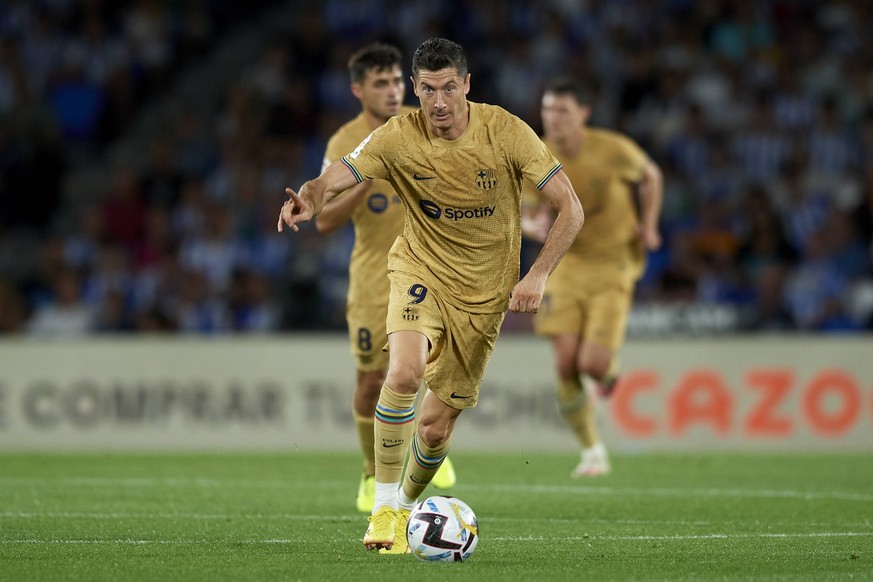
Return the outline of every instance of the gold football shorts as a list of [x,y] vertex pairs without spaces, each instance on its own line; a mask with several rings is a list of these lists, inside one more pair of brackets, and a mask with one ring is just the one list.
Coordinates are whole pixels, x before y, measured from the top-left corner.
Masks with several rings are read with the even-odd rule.
[[427,387],[442,401],[449,406],[456,409],[472,408],[477,404],[479,391],[487,363],[491,356],[505,313],[473,314],[458,309],[447,303],[417,277],[406,273],[393,271],[389,273],[391,288],[388,310],[387,329],[388,334],[398,331],[418,331],[429,339],[430,352],[424,376]]
[[355,359],[357,371],[370,372],[388,369],[388,354],[382,349],[387,341],[386,322],[387,304],[374,306],[349,303],[346,309],[346,315],[350,345],[350,350]]
[[534,328],[536,335],[551,336],[572,333],[577,334],[586,341],[606,346],[617,352],[624,342],[629,312],[632,304],[633,289],[620,281],[608,282],[598,278],[592,278],[586,281],[577,280],[570,282],[561,279],[555,280],[549,278],[540,308],[534,318]]

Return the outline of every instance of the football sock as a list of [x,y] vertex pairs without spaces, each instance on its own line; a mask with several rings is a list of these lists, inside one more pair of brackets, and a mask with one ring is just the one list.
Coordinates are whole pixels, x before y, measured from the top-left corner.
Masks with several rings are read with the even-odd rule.
[[619,375],[620,371],[620,365],[619,358],[616,356],[611,359],[609,368],[605,375],[602,379],[594,379],[599,382],[607,383],[615,379]]
[[593,398],[589,398],[580,379],[576,378],[572,380],[559,380],[557,393],[560,413],[576,436],[582,448],[589,448],[600,441],[596,424],[594,403]]
[[412,440],[411,453],[403,483],[402,492],[408,500],[415,500],[426,487],[438,470],[448,452],[451,438],[436,447],[430,447],[420,439],[416,432]]
[[381,507],[388,506],[396,510],[398,506],[397,502],[398,494],[399,482],[389,483],[381,483],[377,481],[375,485],[375,500],[373,509],[373,513]]
[[414,404],[418,393],[406,394],[401,394],[390,389],[387,385],[383,385],[376,408],[374,426],[376,483],[399,483],[401,478],[404,463],[414,429],[414,419],[415,415]]
[[353,410],[354,419],[364,460],[364,473],[371,475],[375,475],[375,454],[374,445],[375,441],[374,430],[374,416],[362,416]]
[[398,508],[401,509],[412,510],[415,506],[417,502],[417,498],[409,498],[401,487],[397,493],[398,503]]

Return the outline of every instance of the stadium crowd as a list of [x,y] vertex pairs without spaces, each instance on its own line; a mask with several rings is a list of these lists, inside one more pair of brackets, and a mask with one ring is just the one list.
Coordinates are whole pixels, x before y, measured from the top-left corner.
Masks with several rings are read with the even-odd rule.
[[[394,41],[408,56],[425,37],[444,36],[465,45],[474,81],[470,100],[500,104],[538,129],[540,89],[555,74],[573,74],[588,85],[595,103],[592,124],[625,131],[650,152],[665,173],[664,248],[653,255],[637,291],[637,304],[731,305],[739,311],[741,330],[857,331],[873,329],[873,6],[864,0],[760,0],[494,0],[392,3],[385,0],[295,2],[292,19],[265,29],[263,47],[244,68],[204,91],[212,102],[179,102],[134,160],[113,163],[107,152],[112,143],[138,128],[135,116],[217,47],[235,26],[283,7],[276,1],[14,0],[0,6],[0,333],[67,335],[94,332],[171,331],[209,333],[342,328],[351,230],[326,238],[308,227],[292,238],[275,234],[276,215],[286,187],[318,172],[328,135],[358,112],[345,65],[350,54],[368,40]],[[69,195],[69,177],[81,163],[105,162],[106,179],[86,198]]]

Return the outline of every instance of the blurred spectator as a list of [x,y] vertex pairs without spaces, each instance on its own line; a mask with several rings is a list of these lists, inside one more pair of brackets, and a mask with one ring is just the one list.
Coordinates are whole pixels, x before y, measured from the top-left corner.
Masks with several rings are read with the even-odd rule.
[[105,91],[100,84],[88,78],[84,70],[83,55],[71,52],[65,53],[63,66],[58,75],[49,88],[49,101],[64,138],[69,142],[88,145],[96,136],[101,118],[105,111],[107,98]]
[[148,150],[148,163],[143,171],[140,186],[143,197],[147,204],[164,208],[172,208],[177,205],[180,197],[180,190],[183,180],[183,176],[176,162],[173,140],[166,135],[158,135],[151,140]]
[[801,260],[797,267],[789,276],[785,286],[785,300],[794,324],[798,329],[807,331],[840,329],[851,325],[842,308],[841,302],[847,289],[847,279],[828,259],[824,231],[816,230],[806,240]]
[[211,202],[205,208],[203,231],[201,235],[189,237],[182,241],[179,251],[183,266],[203,274],[210,289],[217,293],[224,293],[229,289],[232,271],[245,265],[248,257],[244,246],[235,235],[233,219],[227,206],[223,203]]
[[855,280],[873,274],[870,249],[859,236],[856,225],[852,217],[848,212],[838,209],[833,209],[827,216],[822,229],[830,260],[839,272],[849,280]]
[[138,177],[133,169],[128,167],[122,167],[115,172],[112,178],[112,186],[103,205],[104,221],[106,236],[108,241],[121,244],[130,251],[134,251],[145,235],[145,214],[146,206],[141,197]]
[[278,307],[271,299],[271,288],[269,280],[261,274],[251,271],[237,271],[234,275],[230,291],[229,300],[231,327],[234,331],[263,333],[275,331],[278,327],[280,313]]
[[741,175],[747,180],[767,183],[776,179],[781,169],[791,159],[793,152],[792,136],[780,132],[773,117],[773,113],[766,98],[759,96],[748,124],[735,135],[732,141],[733,155]]
[[107,333],[129,332],[134,329],[134,323],[130,318],[130,311],[128,308],[128,301],[123,292],[117,289],[112,289],[104,298],[100,304],[95,319],[95,325],[94,329],[96,332]]
[[756,272],[753,282],[754,303],[748,328],[757,331],[788,331],[795,328],[794,323],[784,301],[785,289],[785,279],[788,272],[788,268],[777,263],[767,263],[760,266]]
[[749,190],[743,209],[748,223],[745,229],[742,246],[739,250],[738,261],[746,276],[753,282],[759,278],[761,271],[770,267],[774,267],[783,272],[788,271],[797,259],[797,252],[789,242],[779,215],[771,205],[765,191],[759,188]]
[[14,286],[6,284],[0,281],[0,333],[19,333],[25,330],[28,318],[27,308],[25,298]]
[[173,57],[169,18],[165,5],[157,0],[137,0],[127,11],[123,20],[124,31],[131,44],[133,66],[142,75],[145,86],[151,91],[165,85],[169,74]]
[[211,293],[208,278],[204,273],[191,269],[184,271],[177,303],[174,308],[180,331],[192,333],[215,333],[229,330],[227,315],[221,302]]
[[27,327],[28,333],[35,336],[47,337],[62,336],[79,336],[96,330],[96,315],[95,310],[84,302],[82,295],[81,282],[77,273],[71,269],[64,269],[56,274],[54,281],[53,294],[48,301],[37,308]]

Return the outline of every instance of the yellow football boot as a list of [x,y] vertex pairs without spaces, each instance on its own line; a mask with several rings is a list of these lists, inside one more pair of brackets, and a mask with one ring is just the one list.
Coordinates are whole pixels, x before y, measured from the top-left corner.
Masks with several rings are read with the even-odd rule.
[[375,502],[375,476],[362,473],[356,500],[356,506],[358,511],[364,513],[371,513]]
[[406,554],[411,552],[408,544],[407,533],[407,525],[411,512],[410,510],[402,509],[397,509],[397,519],[395,525],[395,534],[393,546],[389,549],[380,549],[379,554]]
[[[368,518],[369,525],[363,540],[363,544],[368,550],[379,549],[391,549],[394,544],[395,536],[395,527],[398,517],[397,511],[388,506],[382,506],[373,514]],[[405,537],[405,524],[404,526],[404,539]]]
[[450,459],[446,457],[431,481],[434,486],[440,489],[447,489],[453,487],[456,483],[457,480],[455,471],[452,463]]

